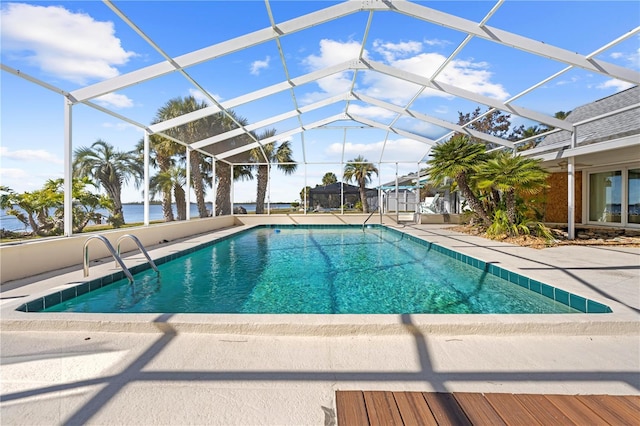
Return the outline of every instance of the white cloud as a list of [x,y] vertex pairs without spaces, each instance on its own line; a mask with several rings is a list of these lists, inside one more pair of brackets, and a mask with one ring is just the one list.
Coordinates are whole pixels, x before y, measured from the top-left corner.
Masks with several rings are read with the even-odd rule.
[[555,83],[557,85],[555,86],[560,86],[568,84],[572,84],[578,82],[579,80],[579,78],[574,76],[569,79],[561,80],[560,80]]
[[143,134],[144,130],[127,122],[121,121],[117,121],[119,122],[103,122],[102,125],[103,128],[112,129],[119,131],[133,130],[138,131]]
[[387,109],[375,106],[364,106],[356,104],[350,104],[348,109],[348,113],[365,117],[376,119],[385,119],[394,118],[397,114]]
[[[350,60],[354,60],[358,57],[361,48],[361,44],[355,41],[345,42],[324,39],[320,41],[320,55],[309,55],[303,62],[309,71],[314,71],[335,65]],[[306,93],[301,102],[307,104],[327,97],[327,93],[331,96],[338,94],[345,93],[350,89],[352,82],[352,73],[351,70],[331,75],[316,82],[323,92]],[[366,59],[367,55],[366,49],[363,55]]]
[[[344,144],[344,154],[347,159],[355,156],[362,155],[370,161],[376,161],[377,161],[382,148],[383,142],[379,142],[367,144],[361,143],[354,143],[348,142]],[[326,152],[328,154],[341,154],[343,151],[343,143],[333,143],[327,147]],[[375,156],[374,160],[368,157]]]
[[[311,71],[320,69],[358,58],[361,47],[360,43],[355,41],[343,42],[327,39],[320,40],[320,55],[310,55],[302,62],[309,67]],[[362,56],[367,57],[366,49]]]
[[596,88],[601,89],[610,89],[612,88],[616,90],[616,92],[624,90],[634,86],[634,84],[627,82],[615,79],[610,79],[601,84],[597,85]]
[[114,93],[109,93],[96,98],[95,97],[95,101],[99,104],[106,107],[112,107],[117,109],[128,108],[133,107],[133,101],[125,95]]
[[[344,149],[345,161],[360,155],[364,156],[369,161],[375,163],[379,161],[381,152],[383,156],[382,161],[386,162],[401,161],[407,161],[408,153],[415,153],[416,164],[420,159],[428,150],[428,145],[408,138],[400,138],[394,140],[390,138],[387,142],[381,141],[366,144],[362,143],[352,143],[348,142],[344,144]],[[343,149],[343,143],[333,143],[326,148],[326,154],[341,154]],[[382,152],[384,146],[384,154]]]
[[386,42],[379,40],[375,40],[373,44],[374,50],[385,58],[386,62],[391,62],[395,60],[399,57],[405,57],[409,55],[418,53],[422,51],[422,43],[414,41],[396,43]]
[[485,62],[476,62],[460,60],[454,60],[448,65],[438,77],[437,80],[448,84],[453,85],[471,92],[481,94],[496,99],[503,100],[508,98],[509,94],[501,84],[490,82],[493,75],[489,70],[490,65]]
[[267,69],[269,66],[270,60],[270,56],[268,56],[263,60],[257,60],[252,63],[250,73],[253,75],[259,75],[261,69]]
[[422,41],[424,42],[423,43],[428,45],[431,46],[437,46],[442,47],[451,44],[451,42],[446,40],[434,39],[429,39],[431,40],[426,39]]
[[[492,82],[493,73],[489,71],[490,63],[470,60],[454,60],[437,76],[439,81],[476,93],[502,100],[508,98],[509,94],[501,84]],[[446,59],[442,54],[430,52],[420,52],[424,46],[422,42],[410,41],[394,43],[377,40],[373,43],[375,49],[389,65],[404,71],[427,77],[431,76]],[[406,104],[420,89],[418,85],[393,77],[374,72],[361,72],[362,78],[358,90],[376,98],[400,105]],[[360,50],[360,43],[352,41],[346,42],[324,39],[320,43],[320,53],[306,57],[304,64],[312,71],[357,58]],[[352,80],[352,72],[342,72],[318,81],[320,92],[311,93],[302,98],[305,103],[348,91]],[[421,96],[436,96],[451,98],[451,96],[435,90],[425,90]],[[368,58],[368,52],[364,51],[363,56]]]
[[[210,105],[212,104],[208,97],[203,93],[199,90],[195,89],[189,89],[189,95],[194,97],[196,101],[200,102],[204,102]],[[216,101],[220,102],[224,99],[223,98],[217,94],[210,93],[210,94]]]
[[26,170],[15,168],[0,168],[0,177],[2,177],[3,185],[11,187],[12,186],[7,184],[7,180],[20,180],[29,178],[30,174],[25,171]]
[[391,161],[406,162],[408,159],[415,160],[416,165],[428,151],[430,145],[407,138],[400,138],[393,140],[388,140],[384,150],[383,159],[384,162]]
[[55,179],[63,177],[62,171],[48,171],[45,173],[34,173],[34,172],[19,168],[0,168],[0,181],[3,186],[6,186],[19,193],[41,189],[45,182],[49,179]]
[[[411,132],[431,139],[436,139],[439,135],[443,133],[443,128],[430,123],[417,120],[408,120],[410,124],[407,129]],[[404,118],[399,121],[402,123],[406,117],[402,117]],[[397,128],[404,128],[400,124]]]
[[80,84],[97,79],[105,79],[117,76],[119,72],[116,66],[126,64],[135,53],[124,50],[115,34],[113,22],[98,22],[86,14],[72,12],[60,6],[43,6],[14,3],[10,3],[1,10],[2,26],[1,31],[3,50],[18,56],[24,61],[54,76]]
[[55,155],[45,150],[20,150],[10,151],[10,149],[4,146],[0,148],[0,157],[21,161],[29,162],[34,161],[39,161],[58,164],[63,164],[63,161]]
[[611,58],[616,59],[621,59],[625,61],[634,68],[636,69],[640,68],[640,47],[634,51],[629,53],[630,52],[612,52],[610,55]]

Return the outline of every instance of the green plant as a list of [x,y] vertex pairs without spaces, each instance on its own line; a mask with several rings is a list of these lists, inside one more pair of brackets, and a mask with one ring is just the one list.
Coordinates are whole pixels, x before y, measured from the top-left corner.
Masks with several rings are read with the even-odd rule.
[[495,239],[503,238],[511,236],[515,236],[523,234],[528,236],[530,233],[529,227],[523,223],[511,223],[505,210],[501,209],[498,209],[494,211],[493,219],[491,225],[487,228],[486,233],[490,238]]
[[360,211],[364,210],[363,209],[363,205],[361,201],[357,201],[354,206],[354,209]]
[[540,222],[528,222],[527,225],[532,231],[533,234],[539,237],[544,238],[547,243],[549,243],[555,240],[555,237],[552,232],[547,226]]

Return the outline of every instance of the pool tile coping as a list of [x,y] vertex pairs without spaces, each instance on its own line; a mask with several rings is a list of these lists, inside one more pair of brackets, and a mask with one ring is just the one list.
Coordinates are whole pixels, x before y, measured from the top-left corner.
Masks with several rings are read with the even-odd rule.
[[[371,223],[367,228],[383,228],[389,231],[394,232],[413,242],[469,265],[548,298],[583,313],[612,313],[611,307],[600,303],[557,288],[500,267],[490,262],[486,262],[390,227]],[[125,278],[124,271],[119,271],[43,296],[25,303],[17,307],[17,311],[33,313],[42,311],[48,307],[58,304],[111,284]],[[274,225],[267,224],[253,226],[232,234],[223,235],[218,238],[185,249],[179,252],[166,255],[154,260],[157,266],[192,253],[248,231],[261,228],[282,229],[310,229],[361,228],[361,225],[296,225],[282,224]],[[128,268],[133,275],[151,268],[147,262]]]

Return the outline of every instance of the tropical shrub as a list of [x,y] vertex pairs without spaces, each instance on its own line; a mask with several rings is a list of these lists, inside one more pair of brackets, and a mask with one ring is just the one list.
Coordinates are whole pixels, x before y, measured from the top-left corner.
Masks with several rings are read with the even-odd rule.
[[[64,226],[64,179],[47,180],[42,189],[30,192],[18,193],[7,187],[2,187],[2,195],[0,199],[0,207],[6,209],[6,213],[15,217],[27,227],[31,228],[33,234],[40,236],[50,236],[62,234]],[[72,226],[73,232],[80,233],[91,222],[99,222],[102,215],[96,211],[102,209],[110,210],[113,206],[111,200],[105,196],[95,194],[87,190],[86,186],[94,184],[87,178],[73,179],[72,186],[73,201],[72,206]]]

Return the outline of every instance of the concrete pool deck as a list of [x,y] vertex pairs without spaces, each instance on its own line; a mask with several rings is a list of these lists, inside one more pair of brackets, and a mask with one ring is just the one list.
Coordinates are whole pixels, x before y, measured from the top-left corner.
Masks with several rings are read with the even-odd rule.
[[[79,322],[72,314],[28,314],[14,311],[18,305],[38,295],[83,280],[80,267],[2,285],[0,351],[2,366],[0,413],[2,424],[332,424],[335,420],[334,391],[351,389],[462,392],[485,392],[640,395],[640,248],[565,246],[539,250],[524,248],[457,233],[437,225],[414,225],[399,230],[502,267],[610,306],[613,314],[528,315],[443,315],[313,316],[245,316],[165,314],[126,315],[126,319],[92,313]],[[238,226],[151,249],[154,258],[243,228]],[[104,261],[91,266],[91,278],[114,271],[113,263]],[[128,265],[143,259],[139,254],[126,259]]]

